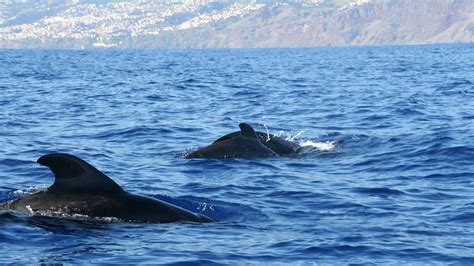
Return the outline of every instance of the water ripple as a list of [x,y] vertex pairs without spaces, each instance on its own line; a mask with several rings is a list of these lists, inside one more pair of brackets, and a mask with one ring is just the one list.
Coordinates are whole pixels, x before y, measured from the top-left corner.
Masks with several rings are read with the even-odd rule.
[[[30,50],[0,50],[0,143],[2,150],[0,161],[0,202],[20,197],[51,185],[54,176],[48,169],[35,163],[38,157],[51,151],[76,154],[107,174],[128,191],[163,200],[192,211],[208,215],[219,221],[211,224],[150,224],[104,223],[32,217],[0,210],[0,264],[39,264],[150,264],[427,264],[473,264],[474,161],[473,101],[473,45],[399,46],[302,49],[218,50],[102,50],[80,51]],[[286,137],[305,145],[302,156],[289,157],[216,160],[184,160],[184,154],[238,129],[239,122],[248,122],[259,130]]]

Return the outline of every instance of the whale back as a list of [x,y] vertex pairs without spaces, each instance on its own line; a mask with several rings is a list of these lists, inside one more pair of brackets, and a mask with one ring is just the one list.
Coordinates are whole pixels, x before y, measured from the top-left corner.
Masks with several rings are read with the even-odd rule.
[[220,159],[227,158],[250,157],[268,157],[279,156],[273,151],[262,144],[257,134],[251,126],[245,123],[238,124],[241,130],[242,131],[233,133],[231,137],[223,138],[205,147],[199,149],[189,154],[185,158],[189,159],[194,158],[199,158]]
[[[297,153],[299,146],[292,142],[276,136],[272,134],[258,131],[254,131],[261,143],[265,146],[279,155],[291,155]],[[219,138],[213,142],[213,144],[236,138],[242,135],[242,131],[237,131],[225,135]]]
[[48,187],[48,191],[55,193],[84,193],[107,194],[121,193],[125,191],[116,183],[114,181],[91,165],[79,158],[68,154],[56,153],[45,155],[39,158],[37,162],[42,165],[48,167],[55,174],[55,180],[52,186]]
[[201,214],[196,214],[180,207],[154,198],[127,193],[110,178],[86,162],[72,155],[57,153],[41,156],[37,162],[50,168],[56,177],[52,186],[44,190],[40,190],[32,194],[0,204],[0,208],[20,212],[28,215],[32,215],[74,219],[78,216],[82,219],[94,218],[116,218],[121,221],[132,222],[151,222],[166,223],[178,221],[205,222],[213,222],[213,219]]
[[240,122],[239,127],[241,130],[241,136],[242,136],[254,139],[259,140],[257,135],[254,129],[249,125],[245,123],[241,123]]

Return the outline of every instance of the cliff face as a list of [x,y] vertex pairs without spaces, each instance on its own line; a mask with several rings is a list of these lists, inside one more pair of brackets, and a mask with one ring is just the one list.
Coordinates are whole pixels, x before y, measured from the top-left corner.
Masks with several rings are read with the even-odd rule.
[[152,4],[148,6],[141,5],[143,12],[132,2],[120,6],[104,5],[89,5],[70,7],[64,4],[58,9],[62,12],[31,23],[11,26],[12,22],[6,22],[0,26],[0,48],[78,48],[101,47],[136,48],[205,48],[224,47],[235,48],[258,47],[301,47],[357,45],[474,42],[474,0],[347,0],[343,6],[327,0],[317,4],[307,4],[255,2],[248,4],[226,4],[197,6],[187,6],[182,3],[177,6],[167,5],[168,10],[160,15],[158,11],[165,7]]
[[375,5],[367,5],[375,15],[366,24],[359,28],[355,39],[351,41],[352,44],[393,43],[424,43],[447,42],[470,42],[474,41],[474,1],[464,0],[439,1],[435,0],[418,1],[413,0],[397,0],[387,4]]
[[[267,7],[237,21],[230,22],[219,28],[207,28],[193,29],[180,33],[190,39],[195,47],[304,47],[334,45],[355,45],[400,44],[443,43],[460,42],[474,42],[474,0],[395,0],[390,2],[370,3],[348,7],[340,10],[330,11],[324,11],[319,9],[287,6]],[[206,40],[202,41],[197,36],[206,35]]]

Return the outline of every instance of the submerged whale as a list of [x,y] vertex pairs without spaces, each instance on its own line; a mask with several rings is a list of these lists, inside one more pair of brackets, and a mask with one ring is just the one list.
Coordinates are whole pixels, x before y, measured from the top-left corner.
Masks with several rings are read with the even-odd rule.
[[49,167],[55,176],[55,181],[50,187],[27,196],[0,204],[0,208],[21,212],[30,215],[61,217],[71,217],[84,216],[92,218],[116,218],[122,221],[134,222],[166,223],[179,221],[202,222],[211,222],[215,220],[200,214],[196,214],[174,205],[152,198],[131,194],[125,191],[111,179],[91,165],[77,157],[67,154],[56,153],[41,156],[37,162],[42,165]]
[[241,123],[239,126],[241,131],[230,133],[221,137],[209,145],[192,152],[184,157],[188,159],[199,158],[217,159],[228,158],[257,157],[270,157],[295,154],[299,147],[299,145],[270,134],[256,131],[249,125],[245,123]]

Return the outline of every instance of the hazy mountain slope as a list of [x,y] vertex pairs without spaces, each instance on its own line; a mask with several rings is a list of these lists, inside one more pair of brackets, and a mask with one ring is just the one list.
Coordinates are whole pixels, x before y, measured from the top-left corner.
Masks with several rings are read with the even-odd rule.
[[[468,0],[449,0],[445,1],[435,0],[399,0],[388,3],[370,3],[334,11],[325,11],[309,7],[279,6],[268,6],[237,21],[231,22],[219,28],[208,28],[191,29],[179,34],[187,37],[188,41],[196,47],[220,46],[225,47],[286,47],[332,45],[383,44],[405,44],[447,42],[474,42],[474,1]],[[200,36],[206,36],[205,40],[200,39]],[[167,41],[159,42],[165,44]]]
[[470,42],[474,41],[474,1],[470,0],[448,0],[444,1],[434,0],[426,0],[422,1],[416,0],[398,0],[390,3],[379,5],[368,5],[367,8],[371,9],[372,16],[370,22],[359,30],[357,36],[352,42],[354,44],[377,43],[421,43],[444,42]]
[[236,47],[306,47],[328,45],[416,44],[427,43],[474,42],[474,0],[327,0],[312,4],[301,3],[230,1],[211,3],[185,1],[151,2],[125,1],[104,1],[100,4],[81,1],[72,1],[50,6],[44,1],[36,7],[37,14],[30,8],[23,10],[17,7],[18,15],[12,17],[12,10],[4,8],[2,13],[3,24],[0,24],[0,47],[55,48],[119,47],[126,48],[185,48]]

